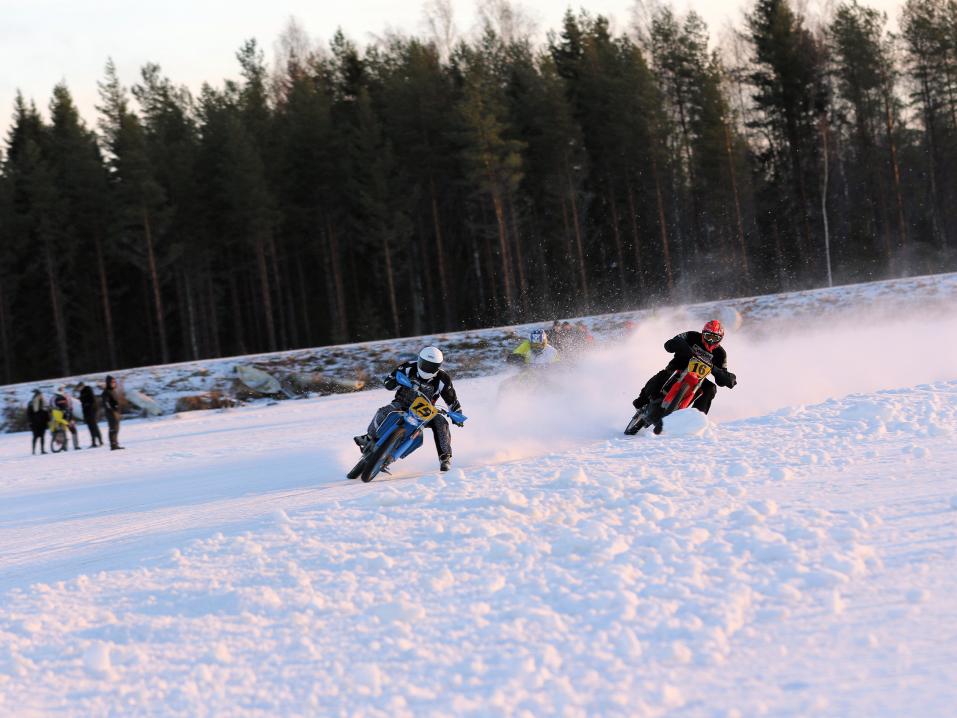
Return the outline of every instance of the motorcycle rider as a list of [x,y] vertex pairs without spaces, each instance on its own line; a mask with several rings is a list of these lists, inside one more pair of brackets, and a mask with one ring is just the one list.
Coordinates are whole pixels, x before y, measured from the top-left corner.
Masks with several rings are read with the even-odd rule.
[[[632,403],[636,410],[640,410],[662,391],[665,384],[674,372],[685,368],[695,353],[693,347],[697,347],[712,357],[713,364],[711,373],[717,385],[731,389],[737,384],[736,375],[727,370],[727,355],[725,349],[719,345],[725,333],[722,324],[717,319],[706,322],[701,332],[689,331],[677,335],[663,344],[665,349],[675,355],[664,370],[659,372],[649,379],[637,398]],[[715,384],[705,379],[700,383],[701,391],[692,406],[707,415],[717,391]]]
[[[400,385],[396,379],[398,372],[403,374],[434,404],[440,396],[451,411],[461,413],[461,406],[458,400],[449,374],[441,368],[444,359],[442,351],[433,346],[427,346],[421,350],[416,360],[407,361],[396,367],[384,380],[385,387],[390,390],[398,389],[391,403],[378,409],[368,427],[367,434],[354,437],[355,442],[363,452],[377,439],[377,431],[391,412],[407,410],[416,397],[416,393],[412,390]],[[441,471],[448,471],[451,466],[452,455],[450,430],[445,416],[438,414],[427,424],[432,430]]]
[[560,357],[557,350],[549,344],[547,333],[542,329],[535,329],[530,332],[528,339],[523,341],[507,358],[507,362],[529,366],[541,366],[558,362]]

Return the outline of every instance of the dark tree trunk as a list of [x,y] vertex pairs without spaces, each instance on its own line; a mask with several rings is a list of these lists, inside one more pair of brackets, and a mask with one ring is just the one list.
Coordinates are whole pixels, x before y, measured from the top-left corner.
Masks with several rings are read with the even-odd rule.
[[568,171],[566,162],[566,175],[569,193],[569,197],[572,213],[579,278],[584,305],[587,309],[590,305],[590,291],[587,276],[583,245],[581,226],[577,204],[576,195],[572,182],[571,176]]
[[309,310],[310,300],[306,290],[306,284],[303,269],[304,262],[301,257],[296,263],[298,285],[300,296],[300,303],[303,327],[304,331],[303,336],[305,346],[313,346],[314,344],[311,317]]
[[276,332],[274,321],[271,292],[266,257],[265,240],[261,237],[257,237],[255,244],[255,249],[260,289],[260,299],[262,303],[262,314],[265,322],[267,345],[267,351],[274,351],[276,347]]
[[514,315],[515,306],[512,279],[512,270],[510,258],[508,237],[503,199],[497,189],[492,191],[491,198],[497,225],[501,268],[504,293],[506,319],[511,319]]
[[618,212],[613,190],[609,182],[609,188],[607,198],[611,211],[613,235],[615,246],[619,285],[619,296],[624,297],[626,293],[626,283],[624,261],[623,243],[620,232]]
[[244,326],[239,293],[235,273],[231,271],[228,272],[231,310],[233,325],[234,340],[237,353],[243,355],[248,353],[245,337]]
[[670,294],[674,287],[665,211],[657,164],[657,160],[653,158],[652,163],[653,178],[655,185],[658,214],[664,271],[668,290]]
[[275,240],[274,235],[270,234],[267,243],[269,264],[272,277],[272,286],[276,303],[276,315],[278,319],[277,336],[280,348],[289,348],[289,337],[287,328],[283,286],[280,276],[280,259]]
[[9,339],[9,335],[7,323],[6,298],[1,278],[0,280],[0,350],[2,350],[3,362],[3,378],[4,384],[8,384],[12,383],[12,375],[10,359],[12,355]]
[[117,359],[114,330],[109,290],[100,236],[98,233],[95,237],[95,249],[104,322],[104,326],[109,366],[114,369],[119,367]]
[[400,336],[400,329],[399,314],[396,297],[396,287],[390,245],[387,233],[383,232],[382,237],[382,246],[385,262],[387,281],[387,287],[393,336],[396,337]]
[[736,226],[736,233],[740,255],[743,274],[746,282],[750,285],[750,273],[740,201],[737,183],[730,129],[725,121],[724,126],[726,155],[728,162],[730,185],[734,203]]
[[146,244],[149,276],[156,315],[157,329],[160,345],[161,360],[164,365],[170,363],[170,357],[167,339],[165,321],[165,313],[163,307],[157,264],[155,256],[150,219],[147,210],[143,206],[143,223],[144,235]]
[[528,313],[528,288],[526,280],[524,255],[522,248],[522,243],[518,227],[517,215],[515,211],[514,202],[510,192],[507,197],[508,210],[511,220],[513,241],[515,252],[515,262],[517,269],[519,284],[519,294],[521,310],[523,315]]
[[63,376],[71,375],[65,321],[62,306],[62,299],[53,257],[53,250],[48,240],[44,240],[44,254],[46,273],[50,291],[51,306],[54,322],[54,331],[59,359],[60,371]]
[[189,271],[185,271],[183,276],[187,315],[188,335],[191,357],[194,361],[200,357],[200,351],[198,342],[196,312],[192,284]]
[[219,315],[214,284],[210,275],[206,283],[207,301],[209,346],[211,347],[212,356],[219,357],[223,355],[219,335]]
[[641,241],[638,223],[638,214],[631,180],[629,177],[627,185],[627,192],[630,224],[632,236],[637,284],[637,294],[639,299],[643,298],[644,290],[644,269],[642,260]]
[[348,341],[348,322],[346,312],[345,287],[342,274],[337,237],[331,223],[327,219],[327,233],[329,248],[329,262],[333,278],[333,284],[335,291],[336,311],[333,339],[340,342]]
[[447,329],[452,326],[451,309],[451,297],[449,293],[449,287],[444,250],[443,236],[439,214],[434,180],[430,175],[430,185],[432,216],[433,221],[440,292],[440,297],[443,308],[443,329]]

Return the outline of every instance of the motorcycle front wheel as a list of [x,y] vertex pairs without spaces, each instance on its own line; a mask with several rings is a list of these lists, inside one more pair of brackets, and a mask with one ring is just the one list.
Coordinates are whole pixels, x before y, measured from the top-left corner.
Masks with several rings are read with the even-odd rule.
[[366,457],[364,454],[358,463],[347,473],[347,479],[355,479],[359,477],[366,462]]
[[366,458],[361,473],[361,478],[363,482],[371,482],[375,477],[391,460],[394,449],[405,439],[405,433],[400,427],[390,436],[388,440],[372,451]]
[[644,416],[644,411],[637,411],[624,430],[624,435],[634,435],[641,429],[645,427]]

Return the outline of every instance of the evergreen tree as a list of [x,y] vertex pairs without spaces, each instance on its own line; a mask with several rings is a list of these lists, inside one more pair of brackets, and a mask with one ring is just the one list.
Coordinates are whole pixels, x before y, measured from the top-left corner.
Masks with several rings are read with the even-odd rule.
[[106,79],[100,85],[101,107],[101,126],[107,146],[110,175],[111,200],[114,208],[115,232],[121,241],[129,259],[145,273],[148,282],[156,323],[146,322],[147,342],[153,342],[153,330],[159,342],[159,358],[164,363],[169,363],[171,355],[168,340],[166,315],[162,288],[165,266],[164,257],[168,248],[159,246],[157,242],[163,237],[168,218],[164,212],[166,198],[161,185],[157,182],[150,158],[146,133],[140,120],[129,108],[127,92],[120,82],[113,61],[108,61],[106,68]]
[[818,178],[818,155],[817,124],[828,105],[823,79],[823,59],[820,47],[786,0],[758,0],[747,18],[747,27],[753,53],[749,80],[757,113],[751,124],[767,138],[767,146],[759,155],[767,187],[762,203],[773,226],[763,226],[764,233],[781,237],[775,262],[784,281],[806,282],[821,275],[819,261],[815,261],[818,232],[812,226],[817,218],[813,209],[811,194]]

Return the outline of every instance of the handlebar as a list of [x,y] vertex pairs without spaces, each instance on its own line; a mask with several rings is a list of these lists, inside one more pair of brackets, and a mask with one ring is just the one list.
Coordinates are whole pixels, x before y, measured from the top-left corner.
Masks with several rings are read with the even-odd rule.
[[[394,375],[397,383],[408,389],[415,391],[418,395],[422,396],[432,404],[432,400],[427,396],[416,386],[412,382],[405,374],[398,372]],[[444,415],[452,419],[453,423],[464,423],[467,418],[461,413],[443,409],[436,407],[437,412]]]

